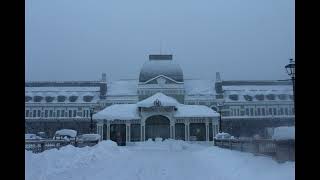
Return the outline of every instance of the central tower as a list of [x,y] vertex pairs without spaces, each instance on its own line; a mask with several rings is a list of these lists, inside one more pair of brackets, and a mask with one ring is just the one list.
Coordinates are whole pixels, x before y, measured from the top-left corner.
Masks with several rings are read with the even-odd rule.
[[153,55],[149,55],[149,61],[145,62],[140,72],[139,79],[138,90],[139,101],[149,97],[153,95],[158,92],[162,92],[162,93],[172,97],[179,101],[180,103],[184,103],[184,93],[185,95],[184,85],[183,72],[179,64],[178,64],[173,61],[173,55],[167,54],[157,54]]

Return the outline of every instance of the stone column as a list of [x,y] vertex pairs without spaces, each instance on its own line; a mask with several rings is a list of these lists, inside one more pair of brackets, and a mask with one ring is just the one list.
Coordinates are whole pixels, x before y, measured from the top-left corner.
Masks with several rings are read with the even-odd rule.
[[209,141],[209,122],[207,121],[205,122],[206,132],[206,141]]
[[103,122],[99,122],[96,124],[97,128],[97,134],[99,134],[101,136],[100,141],[103,140]]
[[131,129],[131,127],[130,129],[131,125],[130,123],[126,123],[126,143],[131,141],[131,136],[130,138],[131,132],[130,133]]
[[107,121],[107,140],[110,140],[110,123],[111,122]]
[[145,141],[145,123],[141,123],[141,124],[140,128],[141,126],[140,135],[140,141]]
[[174,121],[170,121],[170,137],[171,139],[175,139],[175,122]]
[[189,127],[190,123],[188,122],[184,122],[185,126],[185,141],[189,141],[190,132],[190,128]]

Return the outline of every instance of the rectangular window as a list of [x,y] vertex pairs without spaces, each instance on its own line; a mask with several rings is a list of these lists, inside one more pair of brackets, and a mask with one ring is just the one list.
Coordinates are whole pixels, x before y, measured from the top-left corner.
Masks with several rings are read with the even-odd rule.
[[50,110],[49,113],[49,117],[52,117],[53,115],[53,110]]
[[251,116],[254,116],[254,113],[253,108],[250,108],[250,112]]
[[33,110],[33,117],[36,117],[36,110]]
[[246,115],[249,116],[249,110],[250,109],[246,108]]
[[262,114],[262,116],[265,116],[265,108],[261,108]]
[[280,115],[283,115],[284,114],[283,109],[281,106],[280,111]]
[[39,118],[41,115],[41,110],[38,110],[37,115]]
[[57,110],[57,117],[60,117],[60,110]]
[[48,110],[45,110],[45,117],[48,117]]
[[288,115],[288,108],[285,108],[285,115]]
[[73,117],[77,117],[76,116],[77,111],[75,110],[73,110]]
[[272,115],[272,108],[269,108],[269,115]]
[[277,109],[275,108],[273,108],[273,114],[276,115],[277,115]]
[[257,108],[257,115],[260,116],[260,108]]
[[29,117],[29,110],[26,110],[26,117]]
[[61,117],[65,117],[65,110],[61,110]]
[[69,110],[69,114],[68,112],[70,118],[71,116],[72,118],[72,110]]

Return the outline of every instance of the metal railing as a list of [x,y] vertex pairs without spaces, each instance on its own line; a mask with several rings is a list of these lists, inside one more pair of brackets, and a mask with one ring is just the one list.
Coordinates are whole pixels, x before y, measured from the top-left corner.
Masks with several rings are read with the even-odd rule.
[[222,148],[226,148],[232,150],[236,150],[244,152],[249,152],[254,154],[255,155],[265,155],[270,156],[279,162],[290,161],[295,161],[295,140],[282,140],[280,141],[268,139],[247,140],[231,139],[214,139],[214,145]]

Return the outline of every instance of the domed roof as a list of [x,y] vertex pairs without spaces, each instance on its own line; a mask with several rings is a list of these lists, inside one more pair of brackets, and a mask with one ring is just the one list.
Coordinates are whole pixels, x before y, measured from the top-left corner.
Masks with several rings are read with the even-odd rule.
[[174,80],[179,82],[183,82],[183,72],[179,64],[175,63],[171,58],[167,59],[163,58],[165,59],[150,59],[145,63],[144,64],[140,72],[139,78],[139,82],[145,82],[151,79],[160,75],[163,75],[168,77]]

